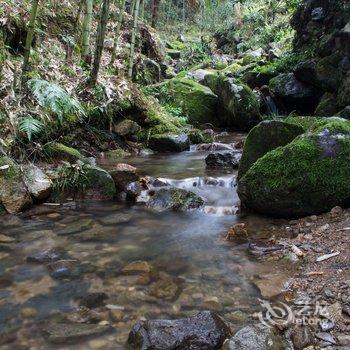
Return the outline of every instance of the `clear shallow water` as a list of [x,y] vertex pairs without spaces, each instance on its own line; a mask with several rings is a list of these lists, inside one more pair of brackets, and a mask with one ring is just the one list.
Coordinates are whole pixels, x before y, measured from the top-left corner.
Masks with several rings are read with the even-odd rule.
[[[273,270],[274,265],[255,263],[246,252],[246,244],[236,245],[226,242],[223,238],[228,229],[236,222],[245,221],[255,237],[270,235],[266,228],[274,221],[255,217],[239,217],[228,210],[239,206],[235,186],[235,173],[208,173],[205,168],[204,158],[207,153],[195,151],[172,155],[158,155],[124,159],[127,163],[137,166],[140,171],[147,175],[161,177],[170,185],[192,190],[206,199],[206,210],[185,213],[165,212],[160,213],[149,210],[140,205],[129,207],[114,203],[71,203],[58,207],[40,206],[18,218],[9,216],[1,217],[0,232],[16,239],[14,243],[0,244],[0,339],[11,329],[16,345],[25,344],[25,348],[46,349],[51,347],[42,337],[39,325],[53,315],[68,315],[76,310],[80,299],[91,292],[105,292],[109,298],[107,302],[118,309],[117,316],[105,308],[96,308],[102,320],[116,327],[116,332],[99,338],[102,349],[123,349],[128,333],[135,322],[142,317],[151,318],[177,318],[195,314],[198,310],[210,308],[218,311],[235,329],[250,321],[250,315],[257,309],[259,293],[251,282],[251,276]],[[36,252],[58,247],[64,251],[64,258],[75,262],[74,274],[68,278],[55,279],[51,277],[45,265],[28,263],[25,258]],[[138,260],[147,261],[157,272],[157,279],[144,281],[137,276],[126,276],[120,273],[124,266]],[[82,349],[97,348],[98,342],[86,341],[80,344],[61,347]],[[36,314],[28,317],[24,311],[29,308]],[[225,136],[232,142],[236,140],[235,135]],[[0,345],[4,350],[14,345]],[[105,167],[114,165],[103,161]]]

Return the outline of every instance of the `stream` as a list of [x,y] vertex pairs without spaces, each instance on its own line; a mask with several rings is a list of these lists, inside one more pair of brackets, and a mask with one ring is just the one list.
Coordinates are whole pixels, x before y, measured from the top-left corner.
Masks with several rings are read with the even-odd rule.
[[[205,210],[181,213],[175,212],[155,212],[139,204],[129,206],[119,203],[70,202],[57,206],[42,205],[20,216],[3,216],[0,225],[0,234],[14,238],[13,242],[0,243],[0,349],[13,349],[15,344],[22,349],[123,349],[130,330],[137,320],[144,318],[180,318],[195,314],[200,310],[211,309],[219,313],[234,330],[252,322],[252,314],[259,311],[260,292],[251,281],[255,276],[284,270],[273,262],[260,262],[248,253],[247,242],[227,242],[224,238],[229,228],[237,222],[244,222],[252,235],[250,239],[254,241],[263,240],[271,235],[270,228],[276,220],[257,216],[236,214],[239,206],[235,185],[236,171],[206,171],[204,159],[209,152],[193,150],[176,154],[160,154],[127,158],[122,161],[135,166],[141,173],[157,177],[169,185],[193,191],[206,199]],[[117,331],[74,344],[61,346],[49,344],[43,337],[39,327],[48,320],[60,320],[66,317],[73,322],[82,317],[76,310],[81,300],[89,293],[102,292],[106,294],[105,306],[94,309],[92,315],[84,315],[91,323],[111,324]],[[37,253],[54,248],[69,264],[57,269],[32,261]],[[124,267],[135,261],[147,262],[157,273],[156,281],[146,275],[134,275],[121,273]],[[230,133],[218,141],[229,143],[241,140],[243,135]],[[104,168],[114,165],[104,159],[101,163]]]

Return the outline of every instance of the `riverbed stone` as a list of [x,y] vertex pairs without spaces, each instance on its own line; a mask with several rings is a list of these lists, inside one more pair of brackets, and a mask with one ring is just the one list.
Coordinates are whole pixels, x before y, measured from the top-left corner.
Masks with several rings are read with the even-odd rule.
[[175,188],[161,188],[155,192],[147,204],[148,207],[161,211],[166,210],[184,211],[201,208],[204,204],[204,200],[193,192],[181,189]]
[[170,349],[193,350],[211,350],[220,349],[225,339],[230,335],[230,331],[228,327],[218,315],[210,311],[201,311],[197,315],[185,319],[169,320],[154,320],[140,321],[135,324],[129,335],[127,343],[127,349],[134,350],[159,350]]
[[52,262],[47,265],[47,268],[51,277],[55,279],[76,278],[81,274],[81,269],[77,260],[58,260],[53,262]]
[[64,250],[61,248],[51,248],[36,252],[30,255],[26,258],[27,262],[36,263],[40,264],[53,262],[61,259],[64,255]]
[[130,183],[136,182],[140,179],[139,175],[137,173],[137,169],[134,167],[128,164],[122,163],[118,163],[120,164],[115,165],[111,171],[109,172],[113,179],[117,190],[119,192],[127,192],[128,190],[127,188]]
[[163,152],[179,152],[186,151],[190,149],[190,141],[187,135],[185,133],[181,134],[170,134],[152,135],[149,140],[149,148],[154,151]]
[[245,142],[241,161],[239,167],[238,178],[241,178],[256,161],[270,151],[278,147],[287,145],[289,143],[299,135],[304,132],[303,128],[297,125],[277,120],[262,121],[250,131]]
[[38,167],[33,164],[27,164],[29,165],[24,165],[22,170],[23,172],[23,178],[24,182],[27,187],[30,194],[37,200],[43,200],[49,197],[52,191],[52,182],[46,174]]
[[239,165],[242,153],[238,152],[218,152],[216,153],[212,153],[208,155],[205,159],[206,164],[207,168],[216,168],[237,169]]
[[336,120],[324,120],[313,132],[299,136],[289,144],[271,151],[254,163],[248,171],[238,182],[238,193],[243,205],[258,212],[271,215],[286,217],[296,217],[316,214],[328,211],[337,205],[341,206],[349,204],[350,182],[350,170],[348,166],[350,159],[350,123]]
[[25,184],[22,179],[22,175],[20,167],[11,159],[4,156],[0,157],[0,202],[8,213],[15,214],[21,212],[29,208],[32,204],[32,199],[29,193]]
[[234,336],[227,340],[221,350],[274,350],[289,349],[284,342],[282,337],[276,329],[266,327],[260,324],[253,325],[247,326],[238,331]]
[[40,327],[46,340],[51,343],[58,344],[72,343],[90,338],[91,337],[96,337],[101,335],[112,331],[111,327],[107,325],[85,324],[63,323],[51,323]]

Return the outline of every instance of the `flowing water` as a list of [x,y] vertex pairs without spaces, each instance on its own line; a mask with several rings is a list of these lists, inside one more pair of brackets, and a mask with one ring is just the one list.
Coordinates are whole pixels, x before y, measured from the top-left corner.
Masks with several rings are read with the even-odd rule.
[[[160,154],[124,159],[130,164],[134,165],[144,174],[157,177],[169,185],[194,191],[206,200],[205,210],[182,213],[172,212],[154,212],[139,204],[130,207],[119,203],[69,203],[59,206],[40,206],[20,217],[1,216],[0,233],[14,238],[14,242],[0,244],[0,345],[1,349],[13,348],[15,344],[19,349],[80,348],[123,349],[128,333],[135,322],[141,318],[177,318],[192,315],[203,309],[212,309],[221,314],[234,330],[251,321],[251,315],[259,309],[259,292],[250,280],[256,275],[272,271],[276,268],[273,264],[257,262],[247,252],[247,242],[231,243],[224,240],[225,233],[235,222],[245,222],[253,239],[268,238],[273,220],[252,216],[240,216],[236,213],[239,205],[235,187],[236,172],[206,172],[204,158],[209,153],[194,150],[177,154]],[[46,342],[40,330],[42,325],[51,320],[77,321],[77,308],[81,299],[92,292],[103,292],[107,294],[106,307],[96,308],[87,321],[109,323],[115,327],[115,332],[74,345],[54,346]],[[56,276],[46,265],[26,261],[27,257],[50,248],[58,248],[67,262],[73,266],[68,274],[57,272]],[[139,260],[149,262],[157,272],[157,278],[121,274],[121,270],[128,264]],[[220,141],[233,142],[242,139],[242,134],[228,134]],[[104,160],[100,163],[107,168],[113,166],[113,162]]]

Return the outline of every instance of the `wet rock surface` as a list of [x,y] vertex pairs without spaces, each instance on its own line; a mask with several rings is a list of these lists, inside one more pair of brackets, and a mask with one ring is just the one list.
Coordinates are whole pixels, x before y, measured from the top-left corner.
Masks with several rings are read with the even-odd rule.
[[271,350],[292,349],[287,346],[278,330],[273,328],[269,328],[259,324],[248,326],[240,330],[232,337],[227,341],[225,343],[222,349],[225,350]]
[[197,209],[201,208],[204,204],[204,200],[193,192],[175,188],[163,188],[157,191],[156,191],[147,204],[148,207],[161,211],[163,210],[167,210],[184,211],[193,209]]
[[212,312],[208,311],[203,311],[194,316],[186,319],[174,320],[151,320],[138,322],[133,328],[129,335],[127,345],[128,349],[158,350],[165,349],[202,350],[220,349],[223,342],[230,333],[229,329],[219,316]]
[[242,154],[239,152],[223,152],[221,153],[212,153],[207,156],[205,160],[207,168],[219,168],[234,169],[238,169]]
[[48,342],[56,344],[74,343],[79,341],[93,337],[96,337],[111,331],[113,330],[110,326],[90,324],[84,324],[62,323],[43,325],[41,329],[45,338],[46,338]]

